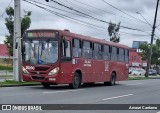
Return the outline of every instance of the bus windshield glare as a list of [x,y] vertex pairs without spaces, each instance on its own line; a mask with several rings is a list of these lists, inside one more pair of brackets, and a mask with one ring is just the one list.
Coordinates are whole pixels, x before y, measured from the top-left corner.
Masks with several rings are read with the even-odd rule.
[[23,44],[24,44],[23,47],[23,61],[27,62],[25,63],[34,64],[47,64],[56,63],[58,59],[58,41],[54,41],[42,40],[25,40]]

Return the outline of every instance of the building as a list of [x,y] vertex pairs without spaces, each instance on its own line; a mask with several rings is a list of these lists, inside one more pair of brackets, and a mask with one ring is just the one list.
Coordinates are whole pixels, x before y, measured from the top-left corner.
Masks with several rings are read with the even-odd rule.
[[0,44],[0,58],[10,58],[12,57],[8,55],[10,54],[6,54],[8,53],[7,49],[7,45],[3,44]]
[[129,66],[132,67],[146,67],[147,66],[147,62],[145,61],[140,60],[142,59],[140,55],[139,56],[139,52],[137,52],[137,49],[135,49],[131,48],[129,54]]

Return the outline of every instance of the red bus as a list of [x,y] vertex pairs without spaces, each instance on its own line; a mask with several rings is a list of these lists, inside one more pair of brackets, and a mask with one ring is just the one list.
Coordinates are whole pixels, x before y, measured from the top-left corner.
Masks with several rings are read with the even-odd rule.
[[71,32],[66,30],[39,29],[32,30],[28,30],[24,33],[23,37],[22,56],[23,61],[22,66],[22,75],[23,81],[28,81],[41,82],[44,87],[49,87],[50,85],[63,84],[69,84],[70,87],[75,88],[79,88],[81,85],[81,83],[87,83],[104,82],[104,84],[115,85],[116,81],[126,80],[128,78],[129,56],[129,47],[124,45],[106,41],[102,39],[98,39],[77,34]]

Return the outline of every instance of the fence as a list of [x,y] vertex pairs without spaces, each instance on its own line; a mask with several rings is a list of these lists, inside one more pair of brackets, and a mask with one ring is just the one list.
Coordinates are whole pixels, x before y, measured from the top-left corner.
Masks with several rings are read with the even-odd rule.
[[9,80],[13,79],[13,70],[12,63],[12,59],[4,59],[0,58],[0,83],[2,81]]

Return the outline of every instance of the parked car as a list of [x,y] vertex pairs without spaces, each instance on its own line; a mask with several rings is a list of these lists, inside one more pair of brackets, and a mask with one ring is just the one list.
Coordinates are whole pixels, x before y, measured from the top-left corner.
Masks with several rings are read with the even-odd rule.
[[137,76],[141,75],[145,75],[146,71],[143,69],[134,69],[131,74],[133,75],[137,75]]
[[149,75],[157,75],[157,71],[153,69],[149,69]]
[[135,68],[130,67],[129,70],[129,74],[131,74],[134,69]]
[[160,75],[160,69],[158,69],[156,70],[158,75]]

